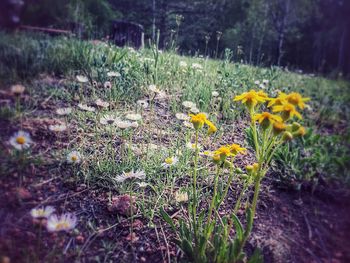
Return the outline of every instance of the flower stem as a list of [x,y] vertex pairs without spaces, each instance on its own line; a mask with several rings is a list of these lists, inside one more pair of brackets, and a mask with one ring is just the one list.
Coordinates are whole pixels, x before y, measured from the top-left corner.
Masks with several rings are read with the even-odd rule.
[[195,149],[196,149],[194,161],[193,181],[193,196],[192,215],[193,225],[194,229],[195,245],[197,245],[197,226],[196,222],[197,206],[197,195],[196,191],[197,181],[197,175],[198,157],[199,153],[198,146],[198,130],[196,130],[195,139]]

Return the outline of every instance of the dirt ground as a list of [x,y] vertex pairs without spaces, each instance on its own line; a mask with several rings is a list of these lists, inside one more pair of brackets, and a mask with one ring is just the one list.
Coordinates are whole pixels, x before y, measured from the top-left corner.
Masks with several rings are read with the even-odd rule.
[[[5,174],[0,174],[0,254],[3,258],[1,262],[31,262],[100,262],[107,258],[113,262],[166,262],[176,258],[180,261],[181,253],[172,241],[174,237],[165,222],[156,217],[153,226],[149,226],[147,221],[140,215],[136,217],[132,224],[135,236],[130,235],[130,220],[108,210],[108,193],[100,187],[90,187],[80,182],[73,181],[63,167],[51,162],[49,165],[33,164],[20,174],[15,171]],[[320,184],[315,191],[306,186],[298,192],[279,188],[274,184],[270,173],[263,180],[254,228],[247,246],[247,252],[257,246],[263,250],[265,262],[350,262],[350,201],[348,192],[337,190],[342,188],[338,185]],[[79,219],[78,230],[70,234],[50,234],[43,230],[39,221],[32,220],[29,210],[38,205],[54,205],[57,210],[75,212]],[[0,126],[2,154],[8,154],[4,143],[18,127],[12,127],[8,121],[0,120]],[[32,125],[33,140],[48,142],[40,146],[40,151],[47,151],[51,146],[49,140],[42,140],[51,136],[40,131],[40,125]],[[224,209],[228,211],[236,199],[237,192],[233,186]],[[185,208],[170,212],[175,217],[186,209]],[[94,224],[99,230],[94,233],[90,224]],[[237,127],[236,136],[243,136]],[[236,138],[226,138],[231,141]]]

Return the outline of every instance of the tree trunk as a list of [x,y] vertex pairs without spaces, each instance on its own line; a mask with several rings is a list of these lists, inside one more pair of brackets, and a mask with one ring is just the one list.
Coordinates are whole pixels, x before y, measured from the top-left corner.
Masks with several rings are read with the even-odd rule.
[[155,41],[156,27],[156,0],[153,0],[152,3],[152,17],[153,15],[152,20],[152,39],[153,43]]
[[284,42],[285,38],[285,34],[287,21],[287,18],[289,14],[290,6],[290,0],[287,0],[285,6],[285,10],[284,15],[281,26],[279,31],[278,44],[278,54],[277,65],[280,66],[281,64],[282,58],[284,54],[283,47]]
[[344,67],[344,55],[345,48],[344,50],[345,45],[345,41],[347,34],[347,28],[345,24],[344,23],[342,34],[340,39],[340,43],[338,53],[338,59],[337,68],[339,71],[343,71]]

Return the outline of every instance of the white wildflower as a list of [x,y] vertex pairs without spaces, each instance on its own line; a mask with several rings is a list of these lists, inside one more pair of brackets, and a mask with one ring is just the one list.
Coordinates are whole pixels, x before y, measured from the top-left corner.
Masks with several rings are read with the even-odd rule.
[[143,108],[146,109],[149,105],[147,101],[145,100],[139,100],[137,101],[137,105],[138,105]]
[[114,115],[105,115],[100,118],[100,123],[104,125],[116,125],[117,122],[121,120],[120,119]]
[[78,106],[81,110],[91,112],[95,112],[95,108],[87,105],[85,104],[79,103]]
[[110,77],[119,77],[122,75],[118,72],[110,71],[111,72],[107,72],[107,76]]
[[15,149],[20,150],[28,149],[32,143],[32,141],[30,137],[30,134],[27,132],[21,130],[17,132],[10,138],[9,142]]
[[55,215],[51,215],[48,219],[47,224],[47,230],[50,232],[69,231],[75,228],[75,227],[77,223],[77,219],[75,215],[70,213],[66,213],[59,216]]
[[67,159],[66,157],[68,163],[77,164],[81,162],[81,158],[82,158],[80,153],[77,151],[73,151],[71,152],[67,155]]
[[47,207],[35,208],[31,209],[30,213],[33,218],[48,218],[55,210],[55,208],[51,206],[45,206]]
[[133,170],[129,172],[124,172],[120,175],[114,178],[114,180],[120,183],[121,182],[123,182],[128,179],[138,179],[142,180],[146,178],[146,175],[144,171],[138,171],[134,172]]
[[196,105],[194,102],[190,101],[183,101],[182,104],[185,108],[189,109],[197,106]]
[[188,194],[189,193],[185,192],[176,191],[175,194],[175,200],[178,204],[179,203],[187,202],[189,198],[188,199]]
[[178,158],[176,157],[169,157],[165,159],[164,162],[163,164],[162,162],[162,167],[167,168],[168,168],[175,165],[178,161]]
[[176,113],[175,116],[178,120],[189,121],[190,117],[186,114],[182,113]]
[[140,114],[134,113],[130,113],[126,115],[125,118],[129,120],[136,121],[138,121],[142,119],[142,116]]
[[109,103],[104,101],[100,99],[98,99],[95,101],[95,105],[99,108],[108,108],[110,104]]
[[76,78],[78,81],[78,82],[83,83],[85,83],[89,81],[89,79],[85,76],[81,75],[77,75]]
[[66,130],[67,128],[68,127],[64,124],[56,124],[54,125],[49,125],[49,127],[48,127],[50,131],[57,132],[62,132]]
[[73,109],[68,107],[66,108],[60,108],[56,109],[56,114],[60,115],[62,116],[71,114],[72,110]]
[[25,89],[25,87],[24,86],[20,84],[15,84],[17,85],[12,85],[11,88],[11,93],[17,96],[18,96],[24,93]]

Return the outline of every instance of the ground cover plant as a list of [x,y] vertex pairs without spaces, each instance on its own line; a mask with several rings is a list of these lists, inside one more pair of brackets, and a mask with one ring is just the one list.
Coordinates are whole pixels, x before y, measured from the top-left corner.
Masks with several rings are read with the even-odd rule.
[[349,172],[349,82],[342,80],[331,80],[311,75],[289,72],[277,67],[259,68],[230,61],[230,50],[223,61],[178,56],[173,50],[160,51],[155,43],[148,48],[136,51],[130,48],[121,49],[104,42],[21,34],[11,35],[0,33],[1,119],[0,131],[1,139],[1,212],[0,255],[3,261],[21,262],[273,262],[346,262],[350,259],[348,232],[350,228],[348,202]]

